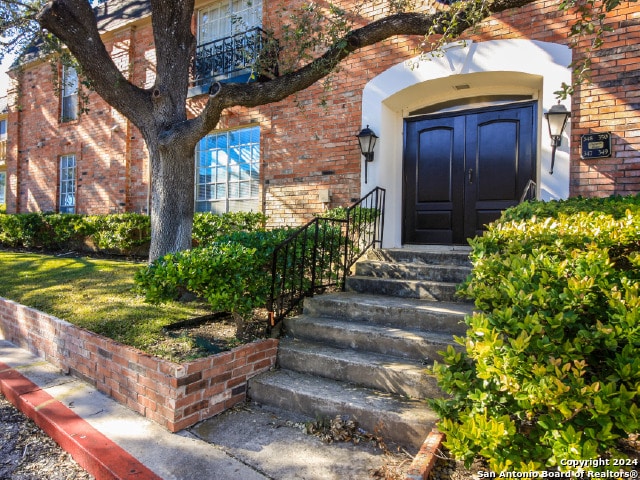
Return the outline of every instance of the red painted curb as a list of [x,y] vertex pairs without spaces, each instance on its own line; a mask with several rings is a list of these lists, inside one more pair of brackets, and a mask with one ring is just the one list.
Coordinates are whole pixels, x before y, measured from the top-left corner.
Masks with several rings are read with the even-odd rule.
[[444,438],[444,434],[433,428],[423,443],[418,453],[414,458],[405,478],[408,480],[427,480],[432,469],[436,462],[436,453]]
[[27,416],[33,420],[40,428],[70,454],[79,465],[98,480],[162,480],[161,478],[67,407],[15,370],[0,361],[0,390],[5,397]]

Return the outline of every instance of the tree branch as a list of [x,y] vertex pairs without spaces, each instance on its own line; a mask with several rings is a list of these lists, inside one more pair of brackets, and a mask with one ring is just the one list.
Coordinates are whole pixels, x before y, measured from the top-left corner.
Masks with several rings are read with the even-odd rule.
[[[297,70],[288,74],[268,81],[249,84],[222,84],[223,91],[220,95],[224,102],[224,107],[239,106],[253,107],[279,101],[299,91],[304,90],[323,78],[344,59],[357,50],[377,43],[396,35],[425,35],[430,29],[435,33],[441,33],[440,25],[451,25],[447,18],[448,11],[439,11],[435,13],[398,13],[373,22],[351,32],[331,46],[323,55]],[[484,18],[499,12],[533,3],[534,0],[494,0],[488,2]],[[458,15],[455,27],[449,29],[449,34],[460,35],[473,24],[465,18],[464,8]]]
[[150,119],[151,112],[150,96],[148,92],[133,85],[123,76],[114,63],[101,39],[97,25],[95,13],[87,0],[52,0],[40,10],[36,18],[39,24],[57,37],[66,45],[82,67],[84,73],[91,81],[94,89],[102,98],[142,129],[145,121]]

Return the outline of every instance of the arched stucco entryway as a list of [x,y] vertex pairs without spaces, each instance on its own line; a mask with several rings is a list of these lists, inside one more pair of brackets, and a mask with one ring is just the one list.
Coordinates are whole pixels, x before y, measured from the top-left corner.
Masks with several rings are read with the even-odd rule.
[[[374,162],[368,165],[368,181],[366,185],[362,174],[362,192],[366,193],[376,185],[387,189],[386,216],[384,238],[384,247],[400,247],[402,242],[402,194],[403,120],[414,112],[462,98],[474,99],[507,95],[529,98],[538,102],[538,152],[537,164],[538,194],[541,199],[567,198],[569,191],[569,148],[570,128],[566,129],[562,144],[556,153],[556,163],[553,175],[548,173],[551,156],[551,142],[546,124],[542,123],[543,115],[557,100],[553,92],[559,89],[562,83],[571,83],[571,50],[563,45],[526,40],[497,40],[478,43],[450,44],[445,47],[443,56],[421,61],[416,59],[412,68],[411,62],[404,62],[389,69],[368,82],[363,91],[362,110],[362,123],[369,126],[380,138],[376,146]],[[565,106],[570,109],[568,101]]]

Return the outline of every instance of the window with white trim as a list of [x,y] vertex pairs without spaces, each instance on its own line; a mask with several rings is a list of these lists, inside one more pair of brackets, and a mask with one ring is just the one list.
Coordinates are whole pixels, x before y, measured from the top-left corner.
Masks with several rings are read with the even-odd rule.
[[6,201],[6,171],[2,171],[1,173],[0,171],[0,205],[5,205]]
[[76,160],[75,155],[65,155],[60,157],[59,182],[59,213],[75,213],[76,203]]
[[61,92],[61,121],[66,122],[76,120],[78,116],[78,76],[76,71],[73,67],[67,66],[63,66]]
[[199,10],[198,15],[197,43],[199,45],[226,37],[238,33],[243,32],[262,25],[262,0],[225,0],[225,1],[213,3]]
[[260,179],[260,129],[257,125],[248,128],[212,133],[203,138],[198,144],[196,150],[196,177],[195,210],[201,212],[209,211],[217,214],[238,211],[260,211],[261,207],[259,195]]

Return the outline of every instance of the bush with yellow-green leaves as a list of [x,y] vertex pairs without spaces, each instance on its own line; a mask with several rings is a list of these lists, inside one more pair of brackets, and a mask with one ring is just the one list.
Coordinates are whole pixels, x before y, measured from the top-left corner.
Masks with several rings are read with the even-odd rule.
[[433,402],[442,419],[438,427],[446,434],[446,445],[455,456],[469,462],[475,457],[484,457],[493,471],[515,471],[572,470],[570,460],[611,459],[608,466],[588,465],[585,470],[618,470],[621,464],[628,463],[624,468],[638,469],[638,459],[612,461],[625,458],[618,441],[640,430],[640,196],[602,199],[572,199],[561,202],[529,202],[508,211],[482,237],[471,240],[473,272],[460,291],[474,300],[478,311],[467,319],[467,337],[456,339],[463,349],[449,349],[434,370],[441,386],[451,397]]

